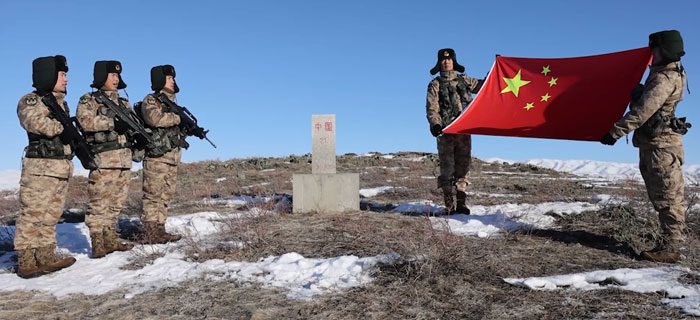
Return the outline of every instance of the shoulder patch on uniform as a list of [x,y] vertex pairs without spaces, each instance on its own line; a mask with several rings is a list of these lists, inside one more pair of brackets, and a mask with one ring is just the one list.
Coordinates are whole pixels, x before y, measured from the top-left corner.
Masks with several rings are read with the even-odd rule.
[[151,105],[156,104],[156,99],[151,95],[149,95],[146,99],[146,103]]
[[81,97],[79,101],[79,103],[84,104],[88,103],[90,99],[90,95],[88,94],[86,94],[82,96]]
[[25,104],[31,106],[33,106],[37,104],[38,102],[38,97],[35,95],[30,95],[25,98]]

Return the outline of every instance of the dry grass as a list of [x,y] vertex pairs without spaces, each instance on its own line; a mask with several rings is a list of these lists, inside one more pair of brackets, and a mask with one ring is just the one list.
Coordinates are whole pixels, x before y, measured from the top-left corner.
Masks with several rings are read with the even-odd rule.
[[[315,214],[301,215],[278,210],[279,201],[257,202],[239,210],[199,201],[204,198],[225,198],[235,195],[290,194],[292,173],[308,173],[310,156],[240,159],[183,164],[180,168],[179,185],[172,213],[200,211],[235,212],[256,212],[233,219],[222,217],[223,226],[215,241],[200,242],[193,238],[186,239],[185,246],[191,258],[197,260],[217,259],[255,261],[264,257],[294,252],[312,258],[347,255],[368,256],[398,252],[402,257],[395,265],[382,265],[374,274],[375,281],[364,287],[324,295],[313,301],[289,300],[283,291],[233,282],[196,279],[179,286],[142,294],[131,300],[125,300],[120,292],[92,297],[76,295],[63,300],[22,292],[0,293],[0,319],[23,319],[41,314],[51,314],[53,318],[137,319],[142,318],[207,319],[593,319],[669,319],[690,318],[661,304],[661,296],[611,290],[588,292],[562,290],[553,292],[532,291],[507,284],[501,278],[552,275],[605,269],[650,267],[664,265],[637,260],[637,253],[652,246],[658,234],[658,220],[640,183],[630,182],[609,186],[573,179],[569,175],[531,166],[487,163],[474,159],[470,190],[479,194],[470,198],[471,203],[487,205],[506,202],[589,201],[593,194],[613,194],[628,200],[626,205],[610,205],[599,211],[558,218],[557,230],[507,233],[494,239],[464,238],[436,228],[427,218],[384,213],[358,212],[340,215]],[[350,154],[338,158],[339,171],[361,173],[361,188],[384,186],[406,187],[405,191],[390,192],[371,198],[372,202],[388,204],[419,200],[442,201],[435,179],[421,178],[438,176],[436,155],[420,153],[399,153],[391,160],[381,156],[360,157]],[[698,271],[700,264],[700,216],[696,210],[687,212],[688,244],[682,265]],[[140,181],[133,181],[128,215],[138,214]],[[131,267],[139,268],[165,253],[144,251]],[[699,202],[692,195],[699,191],[696,186],[688,188],[688,208]],[[515,194],[517,199],[488,197],[494,193]],[[76,189],[71,197],[80,200],[80,194]],[[686,282],[697,283],[698,279],[689,277]]]

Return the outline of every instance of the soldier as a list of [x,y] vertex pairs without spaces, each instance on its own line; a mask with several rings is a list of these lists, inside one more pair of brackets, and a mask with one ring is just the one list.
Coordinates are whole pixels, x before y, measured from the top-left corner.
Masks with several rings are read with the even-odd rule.
[[140,113],[146,124],[152,131],[155,141],[146,147],[146,156],[143,166],[143,214],[142,218],[146,231],[144,240],[148,243],[163,243],[180,240],[181,236],[167,233],[165,229],[165,223],[167,216],[167,209],[175,194],[177,182],[177,167],[180,161],[183,148],[187,148],[189,144],[185,141],[186,137],[179,128],[180,116],[166,105],[158,101],[158,96],[163,95],[172,102],[176,100],[175,94],[179,92],[179,88],[175,80],[175,71],[173,65],[162,65],[151,68],[151,87],[154,92],[145,96],[141,105]]
[[[127,197],[131,172],[132,152],[126,136],[128,129],[123,122],[115,119],[115,114],[108,108],[97,101],[94,93],[87,93],[80,98],[77,110],[77,119],[91,148],[96,154],[96,162],[98,169],[90,171],[89,176],[88,194],[90,199],[86,219],[86,223],[90,230],[92,246],[92,258],[100,258],[114,251],[125,251],[131,249],[133,245],[123,243],[116,233],[115,227],[118,216]],[[118,90],[127,87],[121,77],[122,67],[120,61],[96,61],[94,67],[94,79],[91,87],[103,92],[109,99],[121,107],[132,110],[128,100],[119,96]]]
[[22,97],[18,104],[17,113],[21,126],[27,131],[29,144],[25,149],[25,155],[22,161],[22,170],[20,184],[20,211],[15,226],[14,246],[18,253],[18,276],[25,278],[32,278],[68,267],[75,262],[75,258],[70,257],[62,259],[55,256],[56,240],[56,231],[55,227],[61,216],[67,191],[68,181],[73,171],[73,151],[69,145],[62,142],[60,135],[64,129],[62,125],[55,117],[52,111],[41,99],[47,95],[53,95],[59,104],[69,113],[68,105],[64,100],[66,92],[68,66],[64,56],[58,55],[38,58],[33,61],[33,86],[37,90]]
[[[478,80],[463,74],[465,68],[457,62],[455,53],[453,49],[446,48],[438,50],[438,60],[436,64],[430,71],[431,75],[435,75],[439,70],[441,75],[431,80],[427,92],[426,112],[432,135],[437,138],[437,145],[440,164],[440,175],[438,179],[438,187],[443,189],[446,214],[458,213],[469,214],[470,211],[466,204],[466,190],[468,183],[467,179],[471,162],[471,135],[442,134],[442,130],[459,116],[472,100],[471,93],[477,93],[483,84],[483,80]],[[453,188],[456,187],[456,209]]]
[[634,93],[629,112],[620,120],[614,124],[612,128],[600,141],[607,145],[614,145],[617,140],[634,130],[633,143],[639,150],[639,167],[646,186],[649,198],[658,213],[662,232],[662,239],[654,249],[641,253],[645,259],[664,262],[676,262],[680,260],[679,248],[682,243],[682,235],[685,225],[685,216],[683,203],[684,193],[684,183],[681,167],[684,162],[684,154],[681,136],[686,133],[690,125],[685,123],[685,118],[675,118],[675,111],[678,103],[682,100],[686,77],[685,71],[680,62],[680,58],[684,55],[682,38],[678,30],[656,32],[649,36],[649,43],[653,56],[652,64],[646,83]]

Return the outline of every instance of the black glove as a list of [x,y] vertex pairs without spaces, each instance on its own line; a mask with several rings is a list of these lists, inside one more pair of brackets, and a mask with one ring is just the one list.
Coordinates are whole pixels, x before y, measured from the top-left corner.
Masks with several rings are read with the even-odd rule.
[[605,134],[600,140],[601,143],[605,145],[609,145],[611,146],[615,144],[617,140],[615,138],[614,139],[610,133]]
[[130,128],[124,121],[121,121],[117,118],[115,118],[114,121],[114,129],[117,133],[122,134],[124,134],[131,129]]
[[436,137],[442,134],[442,128],[440,124],[435,124],[430,127],[431,134],[435,137]]

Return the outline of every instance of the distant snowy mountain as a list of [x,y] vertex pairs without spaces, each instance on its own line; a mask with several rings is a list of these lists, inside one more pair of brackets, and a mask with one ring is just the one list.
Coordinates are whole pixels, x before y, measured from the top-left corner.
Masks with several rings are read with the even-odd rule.
[[[566,172],[581,176],[598,177],[613,180],[619,180],[630,179],[642,181],[642,178],[638,168],[638,164],[597,161],[591,160],[566,160],[544,159],[536,159],[525,161],[514,161],[497,158],[490,158],[483,161],[490,162],[523,163],[545,168]],[[686,183],[692,184],[696,184],[700,183],[700,165],[687,165],[683,167]]]
[[9,169],[11,170],[4,170],[0,171],[0,190],[7,190],[14,189],[18,188],[21,174],[20,170],[15,170]]
[[[545,159],[536,159],[525,161],[515,161],[496,158],[490,158],[483,161],[490,162],[523,163],[545,168],[571,173],[579,176],[598,177],[613,180],[619,180],[630,179],[643,181],[637,164],[631,163],[606,162],[602,161],[586,160],[567,160]],[[0,171],[0,190],[18,189],[21,172],[15,169]],[[686,183],[691,184],[700,184],[700,165],[685,165],[683,169]],[[75,170],[74,175],[83,176],[87,176],[89,172],[78,166]],[[133,167],[132,170],[140,170],[140,164]]]

